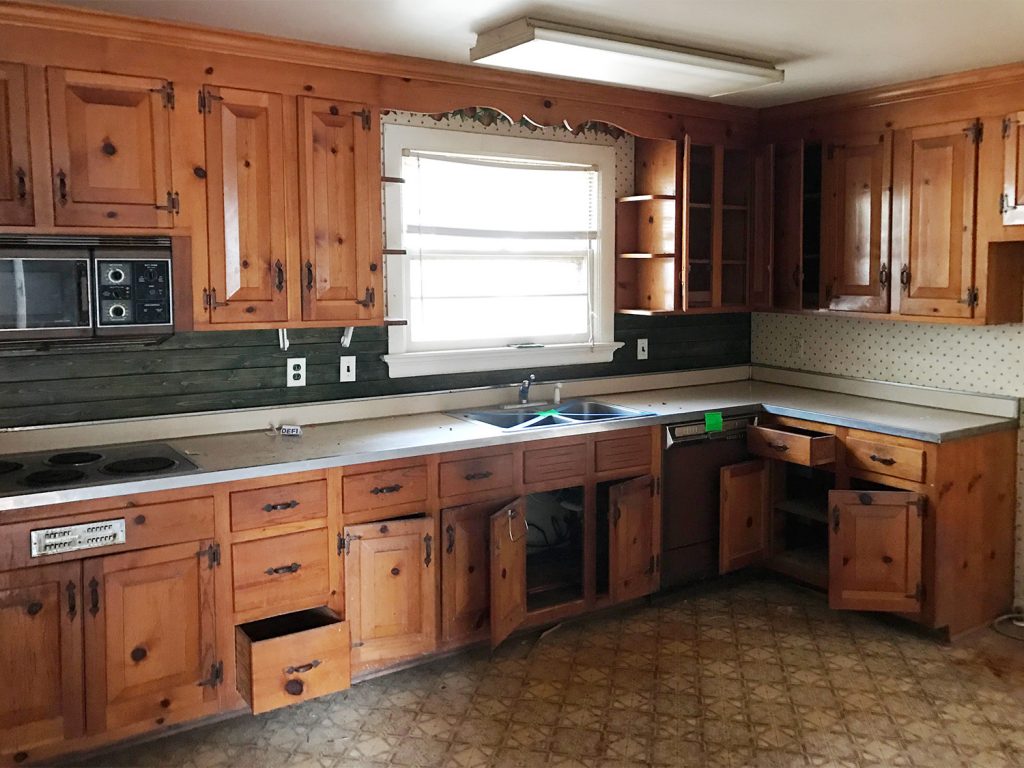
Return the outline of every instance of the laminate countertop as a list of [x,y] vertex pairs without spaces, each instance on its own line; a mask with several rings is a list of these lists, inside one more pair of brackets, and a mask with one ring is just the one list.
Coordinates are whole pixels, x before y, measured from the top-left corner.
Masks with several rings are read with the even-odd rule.
[[300,437],[284,436],[268,430],[202,436],[164,441],[196,463],[197,472],[123,482],[114,481],[85,486],[0,496],[0,511],[224,482],[427,454],[684,421],[702,421],[706,411],[720,411],[724,417],[769,413],[938,443],[989,432],[1018,428],[1017,420],[748,380],[598,396],[596,400],[650,413],[644,416],[622,420],[510,431],[440,413],[431,413],[308,425]]

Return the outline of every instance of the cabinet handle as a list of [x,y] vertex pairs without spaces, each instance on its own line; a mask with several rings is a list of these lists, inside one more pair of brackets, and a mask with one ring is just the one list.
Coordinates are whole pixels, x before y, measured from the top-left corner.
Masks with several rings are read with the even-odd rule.
[[889,284],[890,276],[888,265],[882,264],[880,268],[879,276],[879,280],[880,286],[885,287]]
[[60,205],[63,206],[67,204],[68,200],[68,186],[67,177],[64,171],[62,169],[57,172],[58,188],[58,200]]
[[290,679],[284,684],[284,689],[289,695],[298,696],[302,695],[304,688],[303,680],[295,679]]
[[785,444],[781,443],[769,443],[769,447],[778,452],[783,453],[789,451],[789,446]]
[[27,197],[27,188],[26,173],[23,168],[18,168],[15,173],[17,188],[17,196],[19,200],[25,200]]
[[869,457],[871,461],[882,464],[886,466],[891,466],[895,464],[896,460],[890,457],[881,457],[872,453]]
[[510,541],[514,543],[520,541],[528,535],[529,529],[529,524],[524,514],[523,518],[523,533],[518,537],[516,537],[513,531],[512,524],[513,520],[519,516],[518,510],[514,507],[510,507],[507,511],[508,527]]
[[432,537],[430,534],[426,534],[423,539],[425,548],[425,553],[424,564],[428,568],[432,560]]
[[910,285],[910,279],[911,275],[909,265],[905,264],[901,267],[900,276],[900,283],[903,290],[908,290]]
[[73,621],[77,614],[77,590],[76,585],[73,581],[69,581],[65,587],[67,595],[68,610],[67,613],[69,619]]
[[468,473],[463,477],[467,481],[473,481],[485,479],[491,477],[493,473],[490,471],[484,471],[480,472]]
[[861,504],[866,506],[873,504],[873,497],[868,493],[860,493],[858,497]]
[[276,272],[276,283],[275,285],[276,289],[279,293],[283,291],[285,286],[285,275],[284,268],[280,260],[276,260],[274,267]]
[[838,506],[834,506],[832,511],[833,517],[832,525],[832,529],[834,534],[838,534],[840,525],[840,510]]
[[301,568],[301,564],[293,562],[289,565],[268,568],[264,572],[267,576],[279,575],[291,573],[296,573]]
[[792,279],[795,287],[800,287],[801,283],[801,267],[798,263],[794,268],[792,275]]
[[40,613],[43,609],[43,603],[36,601],[32,601],[26,608],[26,613],[30,616],[35,616]]
[[307,291],[312,292],[314,287],[314,270],[311,261],[307,260],[305,265],[306,275],[306,285]]
[[453,553],[454,548],[455,544],[455,531],[453,526],[449,524],[446,528],[447,544],[446,548],[446,552],[449,554]]
[[402,486],[401,484],[392,484],[394,485],[374,487],[369,492],[374,495],[389,494],[397,492],[401,490]]
[[294,674],[302,674],[308,672],[317,667],[322,663],[319,659],[315,659],[308,663],[297,666],[290,666],[285,669],[284,673],[289,675]]
[[621,508],[617,505],[613,509],[612,521],[613,525],[617,526],[621,517]]
[[271,512],[292,509],[298,506],[299,502],[296,500],[290,500],[290,501],[278,503],[269,503],[263,506],[263,510],[268,513]]
[[91,615],[95,617],[98,613],[100,609],[99,585],[95,577],[89,581],[90,599],[90,606],[89,611]]

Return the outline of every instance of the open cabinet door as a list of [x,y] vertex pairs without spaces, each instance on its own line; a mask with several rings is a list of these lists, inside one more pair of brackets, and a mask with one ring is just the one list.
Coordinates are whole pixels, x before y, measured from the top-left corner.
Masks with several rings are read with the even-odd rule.
[[768,552],[768,525],[770,517],[770,464],[767,460],[759,459],[723,467],[720,471],[720,514],[719,573],[723,574],[764,561]]
[[919,493],[891,491],[832,491],[829,495],[830,518],[829,551],[829,606],[834,609],[904,612],[919,612],[922,596],[922,522],[925,500]]
[[490,516],[505,510],[506,506],[492,501],[443,509],[441,514],[442,538],[441,561],[442,599],[442,638],[446,643],[463,644],[486,637],[488,629],[490,598],[490,575],[488,567],[490,535]]
[[657,558],[654,549],[655,490],[654,479],[650,474],[616,484],[609,488],[609,537],[610,595],[613,602],[620,602],[644,596],[654,591],[658,585]]
[[519,498],[490,516],[490,599],[491,605],[490,616],[492,648],[498,646],[525,620],[527,609],[526,550],[528,526],[526,519],[525,498]]

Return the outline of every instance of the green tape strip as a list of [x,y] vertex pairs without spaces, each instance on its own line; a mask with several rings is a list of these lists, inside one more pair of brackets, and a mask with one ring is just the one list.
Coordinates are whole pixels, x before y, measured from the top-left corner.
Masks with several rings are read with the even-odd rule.
[[718,432],[723,431],[723,417],[721,412],[707,412],[704,417],[705,429],[706,432]]

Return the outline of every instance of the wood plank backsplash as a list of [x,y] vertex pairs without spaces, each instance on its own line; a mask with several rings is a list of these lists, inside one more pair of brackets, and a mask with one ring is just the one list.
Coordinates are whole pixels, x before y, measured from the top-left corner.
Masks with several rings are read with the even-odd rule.
[[[291,331],[291,349],[281,352],[275,331],[196,332],[179,334],[156,346],[103,349],[88,346],[50,351],[0,350],[0,428],[338,400],[370,396],[391,395],[512,383],[529,371],[521,370],[390,379],[381,355],[387,351],[387,334],[384,328],[358,328],[348,349],[340,347],[340,330],[325,329]],[[625,343],[611,363],[535,369],[538,380],[547,381],[695,369],[744,364],[750,360],[750,316],[742,313],[686,317],[617,316],[615,338]],[[285,362],[288,357],[307,358],[307,386],[288,389],[285,385]],[[357,356],[357,381],[338,383],[340,355]],[[636,361],[636,339],[648,337],[651,352],[647,361]]]

